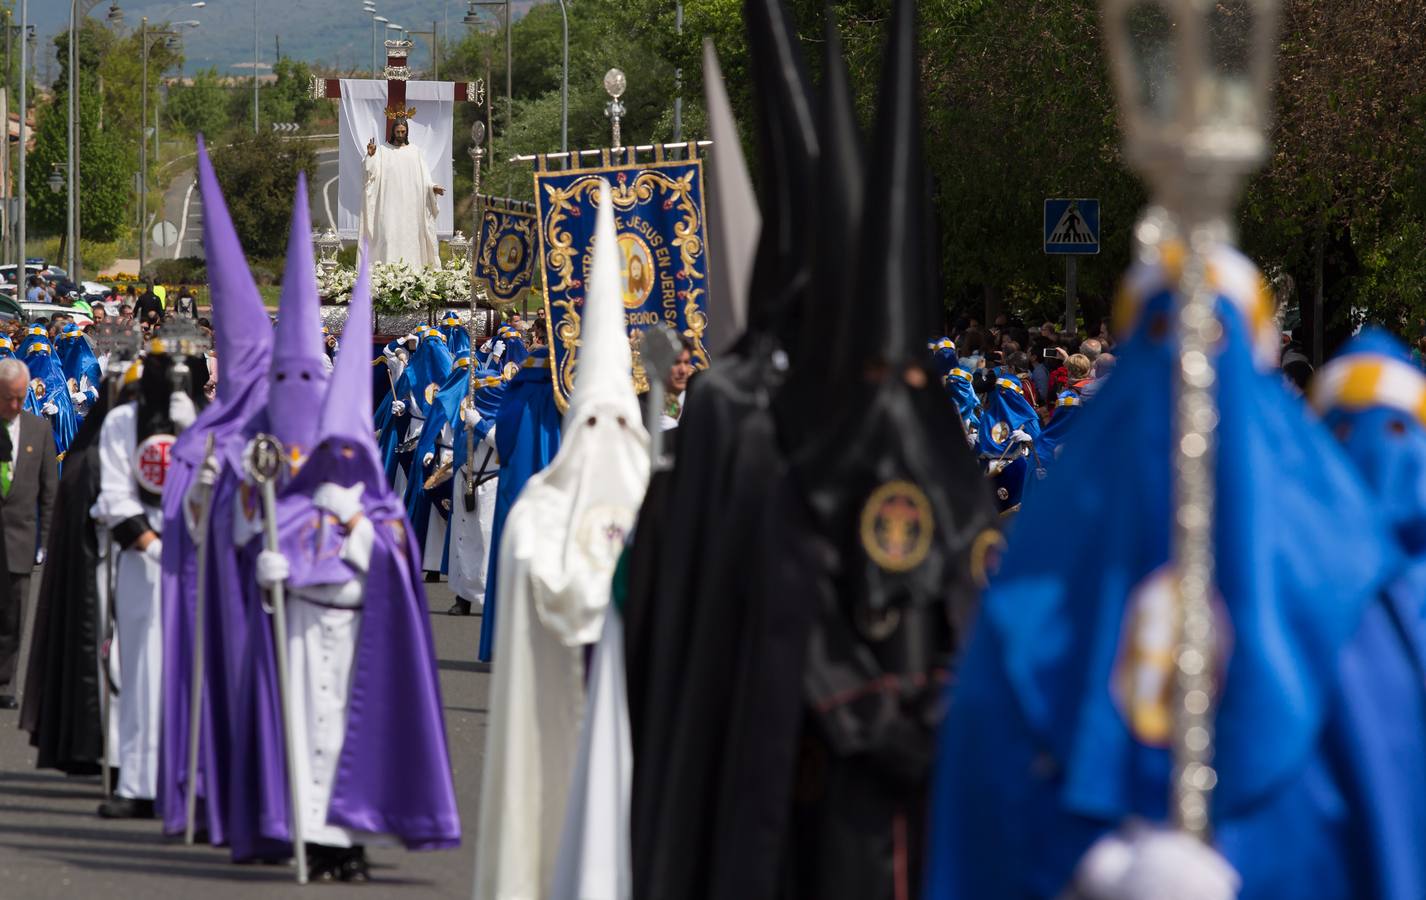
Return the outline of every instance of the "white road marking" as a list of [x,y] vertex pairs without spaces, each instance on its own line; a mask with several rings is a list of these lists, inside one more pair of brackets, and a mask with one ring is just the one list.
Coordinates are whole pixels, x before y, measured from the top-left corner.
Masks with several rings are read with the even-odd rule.
[[196,178],[190,184],[185,193],[183,207],[177,240],[175,244],[172,258],[178,259],[182,248],[187,228],[191,200],[197,183]]
[[332,184],[338,181],[338,176],[334,176],[323,184],[322,191],[324,206],[331,230],[336,231],[337,227],[335,218],[333,215],[329,191]]

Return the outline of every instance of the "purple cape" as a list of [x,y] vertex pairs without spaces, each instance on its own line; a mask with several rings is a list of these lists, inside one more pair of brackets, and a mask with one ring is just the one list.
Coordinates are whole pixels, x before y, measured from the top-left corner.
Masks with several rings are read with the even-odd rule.
[[[419,572],[413,571],[409,561],[420,557],[399,503],[370,488],[363,506],[376,531],[353,667],[345,736],[329,809],[329,824],[397,836],[408,849],[444,849],[460,844],[460,824],[447,747],[435,651]],[[257,600],[257,586],[248,584],[249,665],[240,701],[244,710],[234,759],[232,839],[235,860],[265,855],[262,847],[290,842],[286,771],[270,618]],[[348,483],[366,478],[344,479],[323,445],[287,488],[279,502],[279,535],[284,554],[292,561],[292,582],[321,582],[337,574],[353,578],[352,572],[333,573],[309,538],[320,513],[311,504],[311,492],[321,480]],[[256,557],[259,542],[253,541],[243,555]],[[373,458],[369,467],[375,480],[383,477]]]

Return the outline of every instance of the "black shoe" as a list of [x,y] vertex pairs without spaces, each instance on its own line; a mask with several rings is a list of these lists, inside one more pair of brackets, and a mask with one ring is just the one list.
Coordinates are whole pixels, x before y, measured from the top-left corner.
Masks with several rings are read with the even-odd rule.
[[349,883],[364,883],[370,880],[368,864],[363,847],[359,845],[346,851],[341,865],[340,880]]
[[424,579],[425,583],[439,583],[441,579],[441,573],[437,571],[426,571],[424,574]]
[[448,609],[447,614],[451,616],[469,616],[471,613],[471,601],[457,597],[453,605]]
[[344,849],[309,843],[305,845],[308,878],[309,882],[334,882],[340,880],[344,853]]
[[14,695],[8,694],[0,694],[0,710],[12,710],[17,709],[19,705],[17,700]]
[[135,799],[120,797],[115,797],[110,800],[100,804],[97,810],[99,817],[106,819],[151,819],[156,818],[153,799]]

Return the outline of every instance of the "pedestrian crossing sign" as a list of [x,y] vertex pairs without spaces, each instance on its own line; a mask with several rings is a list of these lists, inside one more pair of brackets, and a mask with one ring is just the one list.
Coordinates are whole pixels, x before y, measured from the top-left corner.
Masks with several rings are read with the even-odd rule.
[[1100,204],[1098,199],[1078,199],[1048,198],[1044,200],[1044,252],[1048,254],[1069,255],[1098,255],[1100,242]]

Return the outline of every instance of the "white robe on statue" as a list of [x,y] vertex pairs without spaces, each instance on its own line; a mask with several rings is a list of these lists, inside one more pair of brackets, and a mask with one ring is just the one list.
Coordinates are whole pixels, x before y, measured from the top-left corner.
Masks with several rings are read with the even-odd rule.
[[[120,775],[115,794],[129,799],[152,799],[156,796],[162,667],[161,565],[137,549],[123,549],[118,553],[114,610],[119,648],[122,689],[118,699],[118,764]],[[133,456],[137,440],[137,408],[132,402],[112,410],[103,423],[99,439],[101,474],[100,493],[91,513],[106,530],[141,514],[155,533],[160,532],[163,519],[161,508],[143,503],[135,478]]]
[[[650,475],[648,445],[630,375],[631,353],[623,327],[623,310],[612,208],[606,183],[602,195],[578,371],[564,422],[560,450],[549,466],[529,479],[509,514],[499,550],[498,591],[501,618],[496,640],[476,850],[475,900],[534,900],[552,895],[585,710],[584,647],[601,638],[610,599],[612,573],[636,518]],[[580,872],[569,872],[570,882],[585,883]]]
[[433,190],[434,183],[418,148],[409,144],[400,147],[384,144],[376,147],[376,154],[363,158],[364,184],[361,236],[367,243],[372,263],[403,261],[415,267],[439,265],[437,234],[438,200]]

